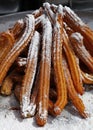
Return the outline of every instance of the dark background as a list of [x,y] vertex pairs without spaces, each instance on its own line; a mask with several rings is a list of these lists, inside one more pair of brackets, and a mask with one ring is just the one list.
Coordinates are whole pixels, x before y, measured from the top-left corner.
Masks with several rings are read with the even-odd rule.
[[42,0],[0,0],[0,14],[5,14],[17,12],[21,11],[32,10],[39,8],[42,4]]
[[40,7],[41,5],[42,7],[43,2],[47,2],[47,1],[51,3],[57,4],[57,3],[59,4],[60,3],[64,5],[67,5],[76,10],[93,10],[93,0],[0,0],[0,15],[2,15],[12,13],[24,11],[29,10],[34,10]]

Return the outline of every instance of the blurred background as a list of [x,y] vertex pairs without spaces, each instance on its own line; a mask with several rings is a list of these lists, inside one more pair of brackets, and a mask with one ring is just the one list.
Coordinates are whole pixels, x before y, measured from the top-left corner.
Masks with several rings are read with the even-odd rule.
[[61,4],[69,6],[73,9],[76,10],[93,10],[93,0],[0,0],[0,15],[2,15],[6,14],[19,12],[21,11],[34,10],[40,7],[41,5],[42,7],[43,2],[47,2],[57,4]]

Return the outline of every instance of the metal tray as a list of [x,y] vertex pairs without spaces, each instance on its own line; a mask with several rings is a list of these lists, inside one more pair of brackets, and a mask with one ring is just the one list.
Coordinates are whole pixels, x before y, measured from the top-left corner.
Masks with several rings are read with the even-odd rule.
[[[84,102],[85,105],[90,114],[90,117],[87,119],[82,119],[71,103],[68,104],[61,114],[61,115],[55,118],[54,118],[50,116],[48,118],[48,123],[43,127],[39,127],[36,125],[34,117],[29,119],[21,119],[20,114],[21,113],[17,110],[10,110],[11,107],[15,107],[20,105],[18,103],[16,100],[13,95],[6,97],[4,97],[0,96],[0,130],[36,130],[69,130],[92,130],[93,128],[93,89],[87,89],[87,90],[83,96],[81,97]],[[0,32],[7,30],[9,27],[13,26],[14,23],[19,19],[24,18],[26,14],[33,12],[31,11],[27,12],[25,12],[13,14],[12,15],[0,16]],[[78,10],[77,14],[82,18],[82,20],[86,23],[93,29],[93,12],[88,12],[84,11],[80,12]],[[92,88],[93,86],[89,86],[87,87]]]

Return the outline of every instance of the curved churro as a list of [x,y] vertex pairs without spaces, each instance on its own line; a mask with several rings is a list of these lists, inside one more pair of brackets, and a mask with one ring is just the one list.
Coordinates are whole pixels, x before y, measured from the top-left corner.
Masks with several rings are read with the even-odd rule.
[[35,32],[30,44],[28,54],[27,61],[25,74],[23,80],[21,92],[20,97],[20,101],[21,113],[23,117],[27,117],[31,115],[29,115],[30,107],[30,96],[32,89],[33,84],[36,72],[37,63],[38,59],[39,46],[40,42],[40,35],[39,33],[35,31]]
[[15,43],[15,44],[12,48],[8,53],[0,65],[0,84],[1,86],[2,82],[6,75],[9,69],[18,56],[27,45],[31,39],[32,38],[35,26],[35,24],[34,17],[31,15],[27,15],[25,19],[25,22],[26,26],[24,30],[24,34],[23,32],[22,36],[19,41]]
[[63,30],[62,25],[62,19],[60,15],[58,14],[56,17],[56,18],[58,21],[57,20],[54,26],[53,35],[53,39],[54,37],[53,42],[54,40],[53,46],[53,59],[54,75],[56,83],[57,91],[57,95],[58,95],[56,103],[54,105],[54,110],[55,114],[58,114],[56,115],[60,114],[60,113],[66,104],[67,102],[67,96],[66,92],[67,94],[66,88],[64,76],[62,64],[62,47],[63,43],[62,39],[63,40],[61,35],[62,35],[63,32],[61,31]]
[[36,121],[38,125],[42,126],[47,122],[48,106],[49,94],[50,78],[51,61],[51,54],[52,38],[52,27],[50,22],[48,18],[44,15],[44,19],[42,19],[42,26],[43,30],[42,39],[42,51],[41,58],[40,67],[39,78],[40,76],[39,80],[40,78],[38,85],[39,85],[38,98],[38,110],[36,116]]
[[85,45],[92,55],[93,57],[93,48],[92,50],[93,46],[93,31],[85,24],[84,23],[75,13],[75,12],[70,9],[70,8],[65,6],[63,10],[64,10],[64,20],[71,28],[77,32],[81,33],[85,40],[84,45],[85,43]]
[[84,92],[83,84],[82,84],[80,75],[77,63],[74,52],[73,51],[69,44],[69,40],[65,30],[64,31],[64,38],[63,36],[64,40],[64,49],[68,62],[71,73],[71,74],[73,81],[76,91],[82,95]]
[[93,75],[91,74],[86,73],[81,70],[81,72],[83,83],[88,84],[93,84]]
[[93,71],[93,58],[92,57],[86,49],[83,43],[83,38],[81,34],[77,32],[74,33],[73,32],[69,38],[74,51],[81,60],[82,61],[86,64],[87,68],[88,66],[91,71],[92,73]]
[[82,117],[87,118],[88,115],[87,114],[85,111],[85,107],[82,100],[80,99],[75,89],[74,88],[73,82],[71,78],[70,71],[69,71],[67,62],[65,57],[63,53],[63,58],[62,63],[64,71],[66,82],[68,95],[70,99],[73,103],[74,105],[77,109]]

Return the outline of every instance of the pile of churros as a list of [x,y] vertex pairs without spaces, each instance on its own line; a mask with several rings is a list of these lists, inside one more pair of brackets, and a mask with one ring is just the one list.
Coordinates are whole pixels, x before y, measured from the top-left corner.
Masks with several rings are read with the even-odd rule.
[[26,118],[35,116],[36,122],[39,126],[44,126],[47,122],[48,113],[55,117],[55,116],[60,115],[62,111],[65,107],[67,103],[71,101],[78,111],[80,115],[84,118],[88,118],[88,113],[86,112],[86,108],[82,100],[79,95],[84,94],[84,84],[93,84],[93,31],[68,7],[60,5],[57,6],[53,4],[44,3],[42,7],[35,11],[31,14],[26,15],[25,19],[18,20],[12,28],[10,28],[5,32],[0,33],[0,83],[1,87],[0,91],[2,95],[10,95],[13,91],[20,104],[20,113],[22,118]]

